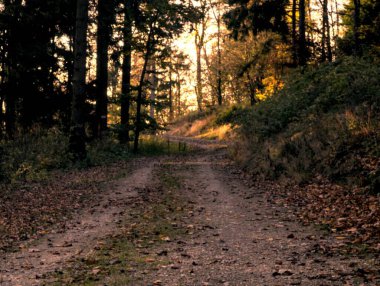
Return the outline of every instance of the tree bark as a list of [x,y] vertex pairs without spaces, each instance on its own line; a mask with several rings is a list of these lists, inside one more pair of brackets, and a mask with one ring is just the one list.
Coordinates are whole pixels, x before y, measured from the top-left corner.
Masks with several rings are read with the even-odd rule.
[[322,22],[321,41],[321,62],[325,62],[326,60],[326,21],[325,15],[326,11],[325,6],[327,1],[326,0],[322,0],[324,1],[321,1],[322,7]]
[[5,113],[6,134],[9,139],[13,139],[16,128],[16,114],[17,82],[17,74],[18,72],[16,68],[17,64],[17,37],[16,33],[20,15],[21,6],[22,0],[17,0],[12,2],[8,0],[9,1],[4,1],[4,8],[6,12],[9,8],[12,14],[13,13],[10,21],[7,25],[8,31],[7,38],[8,42],[8,46],[6,47],[8,55],[7,65],[7,69],[8,77],[6,81],[6,86],[4,99],[6,108]]
[[154,119],[155,117],[155,109],[156,93],[157,85],[156,68],[156,64],[155,59],[152,59],[151,68],[150,90],[150,117]]
[[222,84],[222,80],[221,61],[222,61],[221,50],[220,42],[221,40],[221,24],[220,13],[219,13],[217,21],[217,26],[218,30],[217,35],[217,53],[218,59],[217,78],[217,90],[218,100],[218,104],[220,107],[223,103],[223,97]]
[[197,81],[196,86],[196,90],[198,109],[201,113],[202,111],[203,91],[202,78],[202,74],[201,55],[201,48],[198,43],[197,45],[196,43],[196,68],[197,66],[196,75],[196,79]]
[[143,67],[140,78],[138,89],[137,91],[136,114],[135,130],[134,145],[133,152],[136,153],[138,152],[139,144],[139,138],[141,130],[142,130],[141,117],[142,98],[143,88],[144,82],[147,70],[148,63],[153,49],[152,43],[154,34],[153,27],[153,22],[150,27],[150,29],[148,37],[146,44],[146,52],[144,58],[144,62]]
[[131,74],[132,34],[132,8],[130,0],[126,0],[125,3],[123,35],[124,40],[123,53],[122,78],[121,103],[121,124],[122,129],[119,136],[120,143],[126,143],[130,141],[129,130],[130,132],[130,113],[131,91]]
[[173,98],[173,74],[172,76],[173,70],[173,66],[172,59],[170,56],[169,74],[169,120],[170,122],[173,121],[174,117],[174,113]]
[[73,159],[78,160],[83,160],[86,156],[85,140],[84,117],[85,91],[86,85],[85,81],[86,79],[86,61],[87,39],[88,11],[88,0],[77,0],[76,25],[76,30],[74,42],[74,60],[73,83],[73,91],[71,115],[70,142],[70,150],[73,155]]
[[360,15],[361,5],[360,0],[353,0],[354,4],[354,16],[353,14],[354,22],[354,36],[355,54],[357,56],[361,55],[361,51],[360,36],[359,32],[361,23],[360,22]]
[[326,11],[324,12],[325,16],[326,20],[325,18],[326,32],[327,32],[326,37],[327,55],[327,60],[330,62],[332,62],[333,55],[332,54],[331,40],[330,25],[329,17],[328,4],[328,0],[323,0],[326,2],[325,5],[325,9]]
[[254,106],[256,103],[257,102],[256,97],[256,86],[254,82],[249,73],[249,72],[246,73],[248,81],[248,86],[250,93],[250,102],[251,106]]
[[217,24],[217,80],[216,85],[217,101],[219,106],[221,106],[223,102],[222,79],[221,60],[222,62],[221,49],[221,23],[220,2],[216,2],[216,11],[217,9],[216,13],[214,9],[214,5],[210,0],[210,6],[212,9],[213,14]]
[[305,0],[299,0],[299,65],[304,66],[306,65],[307,59],[306,35],[306,33],[305,4]]
[[293,0],[292,5],[292,57],[293,65],[296,66],[298,62],[297,55],[297,18],[296,13],[297,15],[297,0]]
[[176,74],[177,80],[177,89],[176,93],[177,107],[177,117],[180,117],[181,115],[181,79],[179,69]]
[[96,136],[101,137],[103,131],[107,130],[107,116],[108,112],[107,108],[108,100],[107,96],[108,80],[108,50],[110,38],[110,14],[109,1],[105,0],[98,0],[98,20],[97,43],[97,53],[96,84],[97,82],[96,91],[96,119],[97,125]]
[[[204,16],[198,26],[196,26],[195,31],[195,36],[196,58],[196,81],[197,81],[195,90],[196,90],[197,99],[198,111],[202,112],[203,110],[203,105],[202,107],[203,99],[203,95],[202,72],[202,65],[201,61],[202,55],[202,49],[204,45],[204,42],[206,26],[207,19],[205,17],[207,16]],[[202,7],[201,7],[203,12],[206,12],[206,5],[207,5],[206,1],[205,1],[201,3]]]
[[323,63],[326,59],[330,62],[332,61],[332,57],[330,28],[329,18],[328,11],[328,0],[323,0],[322,3],[322,51],[322,55],[321,59]]

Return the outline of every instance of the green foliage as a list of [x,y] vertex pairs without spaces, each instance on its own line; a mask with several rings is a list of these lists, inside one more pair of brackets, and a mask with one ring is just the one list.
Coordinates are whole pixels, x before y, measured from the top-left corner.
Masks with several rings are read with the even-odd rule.
[[213,112],[213,110],[212,109],[208,109],[200,112],[198,111],[192,111],[183,116],[178,118],[174,123],[175,124],[188,123],[192,123],[200,119],[202,119],[212,114]]
[[295,76],[287,82],[284,89],[239,117],[240,133],[245,148],[240,147],[235,150],[240,159],[250,165],[256,174],[272,178],[285,177],[301,182],[307,180],[317,173],[325,175],[336,181],[365,186],[376,186],[378,177],[374,172],[380,152],[379,142],[380,138],[380,68],[369,60],[353,58],[346,59],[305,71],[303,75]]
[[229,107],[218,112],[215,120],[215,124],[218,125],[228,124],[237,125],[238,123],[248,110],[248,109],[240,105],[234,105]]
[[140,148],[139,152],[144,155],[149,156],[153,156],[167,154],[184,154],[189,151],[189,146],[184,143],[173,141],[163,138],[151,135],[152,136],[146,135],[148,136],[143,136],[140,140]]
[[66,136],[56,129],[52,129],[47,131],[42,131],[30,134],[26,134],[17,138],[13,141],[4,141],[0,143],[0,150],[2,150],[1,173],[2,174],[0,179],[8,182],[19,181],[19,180],[28,181],[40,180],[46,177],[48,171],[55,169],[64,168],[70,165],[71,163],[70,157],[66,151],[67,150],[68,140]]
[[[47,179],[51,171],[59,169],[76,168],[85,168],[110,164],[119,161],[131,159],[133,155],[127,144],[119,144],[116,136],[105,136],[101,139],[90,142],[87,147],[88,156],[84,161],[74,162],[68,151],[69,140],[65,134],[56,129],[35,131],[16,138],[11,141],[0,141],[0,182],[7,183],[39,181]],[[189,148],[186,144],[167,140],[153,135],[142,136],[140,154],[150,156],[166,154],[182,154],[187,152]]]
[[361,104],[368,104],[374,108],[380,108],[380,84],[378,80],[380,77],[380,68],[369,61],[352,58],[348,58],[331,64],[326,64],[316,68],[312,68],[304,73],[302,76],[291,76],[284,89],[267,100],[255,106],[240,122],[243,127],[244,132],[250,133],[260,139],[268,138],[281,132],[291,124],[303,121],[315,122],[318,118],[318,114],[343,111],[347,108],[353,108]]
[[[360,0],[360,21],[359,36],[360,40],[361,48],[371,53],[379,55],[380,51],[379,49],[380,45],[380,6],[379,1],[373,0]],[[347,29],[344,37],[339,39],[338,44],[340,51],[344,53],[349,55],[353,54],[355,50],[354,35],[354,21],[353,17],[354,5],[352,0],[350,0],[345,7],[343,15],[343,24]]]
[[128,146],[123,144],[119,144],[117,139],[111,136],[105,137],[101,139],[91,142],[88,147],[86,160],[83,164],[86,166],[92,166],[103,165],[111,163],[116,161],[125,160],[131,158],[131,153],[128,149]]

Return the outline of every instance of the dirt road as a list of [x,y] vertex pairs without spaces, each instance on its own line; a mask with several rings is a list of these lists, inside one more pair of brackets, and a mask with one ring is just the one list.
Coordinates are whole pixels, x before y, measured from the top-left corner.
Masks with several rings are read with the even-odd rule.
[[[183,156],[167,156],[156,159],[137,170],[131,176],[110,185],[110,190],[104,193],[99,205],[83,211],[83,215],[75,221],[69,223],[67,228],[60,233],[52,234],[21,252],[2,257],[0,285],[49,285],[53,278],[44,279],[46,274],[56,270],[65,271],[77,260],[98,248],[93,246],[102,238],[115,236],[120,230],[120,223],[130,212],[134,212],[136,218],[132,225],[139,224],[139,211],[146,209],[165,193],[162,186],[157,187],[158,178],[164,171],[179,182],[171,192],[186,206],[185,211],[175,216],[175,226],[184,230],[183,233],[169,237],[162,243],[144,246],[142,253],[152,258],[144,260],[148,264],[154,261],[154,266],[140,268],[135,264],[124,271],[129,262],[109,259],[108,272],[102,270],[101,265],[91,265],[92,274],[104,273],[85,285],[182,285],[186,286],[207,285],[372,285],[380,285],[380,273],[376,272],[379,266],[377,261],[367,256],[355,257],[339,254],[336,241],[325,232],[320,231],[315,227],[302,225],[290,210],[273,202],[277,199],[268,193],[268,189],[253,185],[242,177],[241,173],[227,158],[225,149],[215,146]],[[143,200],[143,209],[136,210],[133,203],[142,196],[151,197]],[[112,277],[116,271],[109,271],[110,267],[118,267],[118,282]],[[70,280],[70,285],[84,285],[83,280],[75,281]],[[52,285],[67,285],[61,281]],[[140,190],[149,188],[149,192]]]

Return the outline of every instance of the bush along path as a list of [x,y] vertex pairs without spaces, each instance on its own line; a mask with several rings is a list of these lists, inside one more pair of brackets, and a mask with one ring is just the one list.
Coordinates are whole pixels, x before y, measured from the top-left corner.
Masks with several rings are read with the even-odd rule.
[[1,261],[1,285],[185,285],[376,285],[380,284],[379,259],[373,254],[363,252],[354,256],[341,251],[339,240],[323,230],[301,224],[292,210],[276,203],[282,200],[270,191],[271,185],[252,185],[245,177],[227,158],[225,149],[213,147],[183,155],[160,157],[150,163],[146,162],[130,176],[110,184],[97,205],[86,208],[59,233],[47,235],[19,252],[5,255]]

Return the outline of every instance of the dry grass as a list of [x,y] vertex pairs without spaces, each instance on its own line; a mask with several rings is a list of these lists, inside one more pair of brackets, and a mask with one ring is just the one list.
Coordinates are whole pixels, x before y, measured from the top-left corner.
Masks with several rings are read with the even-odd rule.
[[220,140],[227,140],[233,138],[233,127],[229,124],[219,125],[215,125],[216,115],[214,114],[195,120],[191,122],[180,122],[172,127],[170,131],[170,135],[179,136],[193,137],[201,139]]

